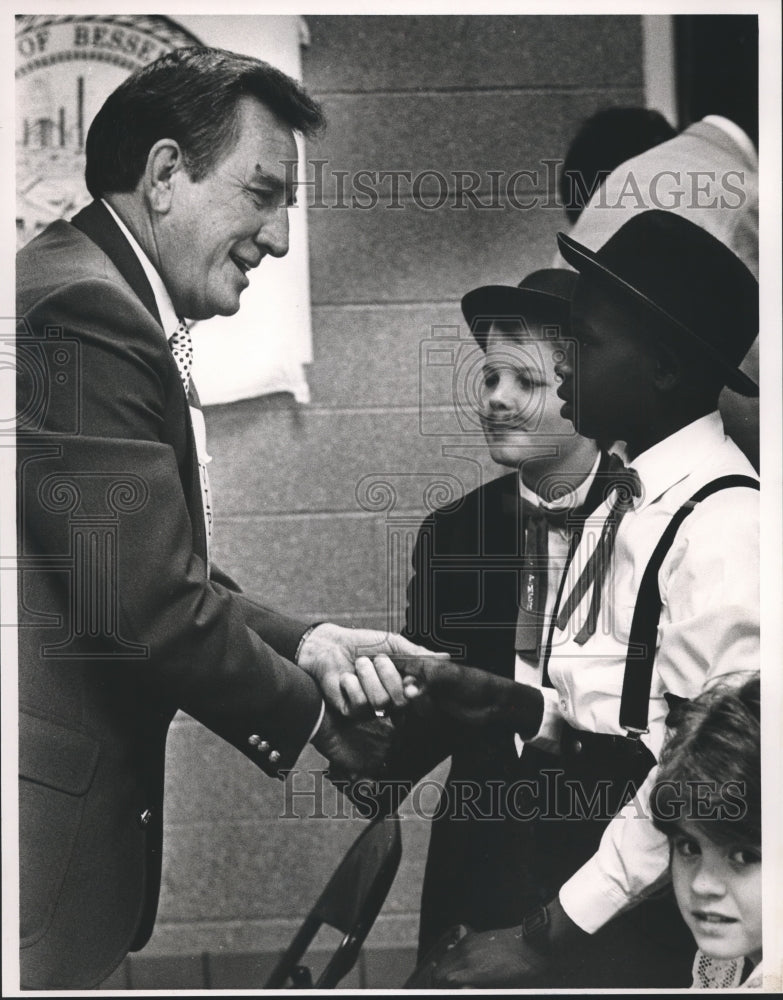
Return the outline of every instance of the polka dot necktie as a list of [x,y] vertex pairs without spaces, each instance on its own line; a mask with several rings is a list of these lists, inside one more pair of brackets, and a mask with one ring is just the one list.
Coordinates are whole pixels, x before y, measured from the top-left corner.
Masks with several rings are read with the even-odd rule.
[[169,339],[169,345],[178,368],[186,395],[190,386],[190,375],[193,363],[193,348],[190,330],[181,318],[174,333]]
[[180,319],[176,330],[168,340],[188,401],[196,442],[205,526],[208,565],[213,523],[211,493],[208,472],[206,464],[206,437],[203,417],[195,388],[192,395],[190,392],[191,382],[190,378],[194,357],[191,333],[184,321]]

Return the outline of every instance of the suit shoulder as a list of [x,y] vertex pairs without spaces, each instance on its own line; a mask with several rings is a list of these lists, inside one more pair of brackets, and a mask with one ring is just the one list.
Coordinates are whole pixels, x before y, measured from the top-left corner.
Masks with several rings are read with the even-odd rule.
[[483,511],[485,517],[494,510],[500,511],[507,502],[516,500],[519,495],[517,487],[517,473],[509,473],[483,484],[436,510],[429,516],[436,521],[460,519],[464,517],[475,519],[476,515]]
[[120,296],[138,304],[138,298],[110,258],[86,235],[65,220],[57,220],[17,253],[16,270],[17,304],[22,314],[35,308],[42,300],[65,289],[93,282],[114,286]]

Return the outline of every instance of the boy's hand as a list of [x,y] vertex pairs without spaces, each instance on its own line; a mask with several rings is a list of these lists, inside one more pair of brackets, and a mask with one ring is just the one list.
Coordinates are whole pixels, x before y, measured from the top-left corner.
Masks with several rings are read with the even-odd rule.
[[407,699],[414,699],[423,694],[429,696],[438,708],[459,722],[472,726],[500,726],[517,733],[523,738],[530,738],[538,731],[543,714],[543,696],[538,688],[523,684],[477,669],[458,664],[446,659],[431,657],[405,657],[393,656],[392,660],[403,677],[403,690]]
[[432,973],[432,985],[436,987],[544,987],[552,985],[553,971],[560,966],[570,950],[590,939],[567,915],[560,904],[559,897],[554,897],[545,908],[546,914],[543,923],[537,919],[532,930],[527,922],[521,926],[478,933],[470,932],[449,950]]
[[395,733],[393,723],[387,719],[376,719],[360,722],[347,720],[327,705],[320,727],[312,739],[312,744],[329,762],[329,774],[333,778],[355,781],[361,778],[378,778],[384,773]]

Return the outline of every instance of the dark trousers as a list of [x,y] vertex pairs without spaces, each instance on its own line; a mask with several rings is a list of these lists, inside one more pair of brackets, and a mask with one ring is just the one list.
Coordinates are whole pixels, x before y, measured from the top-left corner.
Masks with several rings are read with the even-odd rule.
[[[653,760],[643,746],[626,748],[624,741],[598,741],[578,755],[552,756],[527,746],[520,761],[507,757],[493,761],[493,769],[467,767],[459,761],[459,780],[452,775],[438,816],[433,823],[422,901],[420,959],[451,924],[464,923],[478,931],[517,925],[532,908],[553,898],[562,884],[595,852],[608,822],[644,778]],[[551,988],[673,988],[690,986],[695,944],[680,915],[669,889],[616,917],[577,948],[569,949],[568,960],[552,970]],[[466,812],[464,790],[456,782],[483,783],[483,791]]]

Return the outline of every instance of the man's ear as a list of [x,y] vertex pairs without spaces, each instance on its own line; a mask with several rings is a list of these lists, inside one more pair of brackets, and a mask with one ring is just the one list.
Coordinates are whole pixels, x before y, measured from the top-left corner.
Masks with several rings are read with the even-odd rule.
[[164,138],[156,142],[149,151],[142,181],[145,197],[153,210],[160,214],[165,214],[170,210],[174,189],[179,178],[185,171],[183,154],[179,145],[175,140]]

